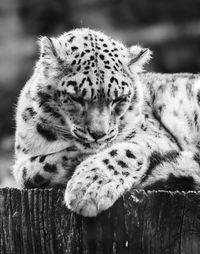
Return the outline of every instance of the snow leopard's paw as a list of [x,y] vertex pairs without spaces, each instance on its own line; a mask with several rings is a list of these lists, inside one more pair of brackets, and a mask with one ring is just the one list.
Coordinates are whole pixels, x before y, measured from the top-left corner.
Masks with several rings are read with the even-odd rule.
[[65,201],[68,208],[75,212],[84,216],[90,217],[95,216],[105,210],[111,207],[114,203],[121,195],[123,186],[119,178],[113,176],[105,169],[101,167],[95,166],[95,160],[91,163],[86,165],[80,165],[77,169],[71,180],[68,182],[65,194]]

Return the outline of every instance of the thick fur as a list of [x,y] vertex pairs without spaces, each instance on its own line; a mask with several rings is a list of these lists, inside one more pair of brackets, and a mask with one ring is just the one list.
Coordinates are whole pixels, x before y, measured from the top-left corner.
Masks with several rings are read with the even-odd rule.
[[132,188],[161,189],[173,190],[178,189],[187,190],[200,188],[199,126],[200,116],[200,78],[197,74],[188,76],[180,75],[168,75],[142,74],[138,74],[142,69],[144,64],[150,60],[151,56],[150,50],[135,46],[128,48],[100,32],[87,29],[78,29],[64,34],[57,38],[41,37],[40,42],[41,54],[33,75],[22,90],[18,104],[16,118],[16,159],[14,167],[14,175],[20,186],[29,188],[59,185],[66,185],[65,200],[67,207],[76,212],[85,216],[94,216],[110,207],[119,197]]

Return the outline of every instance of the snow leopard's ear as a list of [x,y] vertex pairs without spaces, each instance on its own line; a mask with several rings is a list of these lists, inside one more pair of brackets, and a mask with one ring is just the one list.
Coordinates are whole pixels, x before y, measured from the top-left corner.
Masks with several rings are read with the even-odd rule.
[[50,56],[57,57],[58,55],[56,48],[56,39],[44,36],[39,39],[40,48],[40,52],[43,57],[47,55]]
[[56,38],[52,38],[44,36],[39,39],[40,51],[40,57],[43,61],[43,63],[51,64],[51,66],[55,66],[62,61],[59,60],[61,60],[62,54],[62,50],[61,46],[59,42]]
[[147,48],[143,48],[137,45],[136,46],[132,46],[127,50],[129,50],[129,54],[130,58],[128,65],[132,72],[142,72],[144,64],[148,63],[150,60],[152,56],[152,52]]

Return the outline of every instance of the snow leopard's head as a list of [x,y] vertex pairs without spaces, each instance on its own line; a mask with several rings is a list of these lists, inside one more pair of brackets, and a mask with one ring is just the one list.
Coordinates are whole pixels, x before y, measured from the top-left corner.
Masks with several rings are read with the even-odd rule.
[[142,93],[141,88],[136,73],[140,71],[145,63],[151,58],[151,51],[138,46],[126,47],[121,43],[110,38],[102,33],[88,29],[77,29],[63,34],[57,38],[42,37],[40,40],[41,50],[41,55],[35,72],[39,74],[37,87],[35,91],[38,104],[38,111],[44,121],[59,133],[66,137],[71,135],[77,142],[91,146],[94,144],[99,145],[111,141],[117,136],[123,116],[131,105],[132,111],[139,115]]

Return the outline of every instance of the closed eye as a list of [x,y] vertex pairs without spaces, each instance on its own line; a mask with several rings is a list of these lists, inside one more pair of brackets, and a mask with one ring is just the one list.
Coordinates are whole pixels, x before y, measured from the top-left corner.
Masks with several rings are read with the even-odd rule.
[[124,97],[120,97],[116,98],[116,99],[112,101],[112,104],[114,104],[124,101],[126,101],[126,98]]
[[69,97],[72,101],[80,104],[83,105],[85,104],[83,98],[79,97],[76,97],[70,94]]

